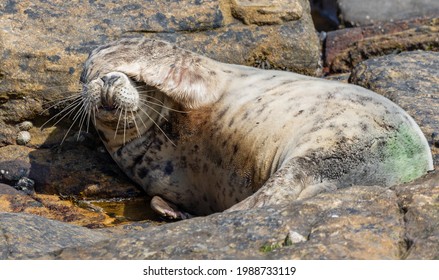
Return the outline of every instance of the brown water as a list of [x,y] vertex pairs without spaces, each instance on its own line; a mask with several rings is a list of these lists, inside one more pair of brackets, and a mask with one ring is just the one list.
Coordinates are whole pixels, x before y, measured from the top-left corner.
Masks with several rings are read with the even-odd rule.
[[87,202],[95,207],[101,208],[104,213],[115,219],[114,225],[116,224],[128,222],[143,221],[147,220],[155,222],[160,221],[160,217],[154,212],[152,210],[149,205],[150,198],[146,197],[136,197],[138,198],[122,199],[99,200],[93,201],[89,201]]

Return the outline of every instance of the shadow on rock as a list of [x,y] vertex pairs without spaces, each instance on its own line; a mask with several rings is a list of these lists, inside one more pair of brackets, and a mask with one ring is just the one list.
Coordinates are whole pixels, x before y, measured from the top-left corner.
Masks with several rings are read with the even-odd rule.
[[[157,218],[149,209],[149,201],[144,192],[125,176],[106,151],[93,129],[89,132],[70,132],[62,144],[61,143],[68,130],[70,123],[60,123],[56,128],[50,127],[40,130],[44,119],[34,120],[35,126],[29,130],[32,136],[31,141],[25,146],[11,145],[0,148],[0,182],[5,183],[26,194],[30,195],[29,199],[39,201],[48,211],[30,209],[24,204],[19,207],[6,207],[5,212],[22,212],[33,213],[63,221],[93,227],[100,227],[125,222]],[[17,198],[1,196],[0,200],[12,200]]]

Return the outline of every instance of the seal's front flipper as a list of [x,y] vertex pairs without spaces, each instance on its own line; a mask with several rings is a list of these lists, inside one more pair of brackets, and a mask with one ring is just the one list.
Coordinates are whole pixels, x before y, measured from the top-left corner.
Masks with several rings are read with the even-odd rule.
[[313,161],[302,157],[297,157],[290,160],[285,165],[275,172],[259,190],[249,197],[228,209],[225,211],[228,212],[261,207],[269,205],[273,205],[291,202],[291,201],[309,198],[323,192],[332,191],[337,189],[335,182],[321,179],[319,166]]
[[172,203],[166,201],[160,197],[158,196],[154,196],[151,201],[150,204],[151,208],[157,213],[163,217],[170,219],[188,219],[193,217],[191,214],[178,210],[178,207]]
[[229,86],[230,80],[236,77],[228,72],[235,68],[189,51],[177,47],[165,41],[155,40],[144,38],[129,38],[110,43],[93,50],[85,64],[85,69],[81,77],[81,82],[86,83],[110,72],[122,72],[135,81],[158,88],[165,94],[188,109],[195,109],[212,104],[218,100],[225,89]]

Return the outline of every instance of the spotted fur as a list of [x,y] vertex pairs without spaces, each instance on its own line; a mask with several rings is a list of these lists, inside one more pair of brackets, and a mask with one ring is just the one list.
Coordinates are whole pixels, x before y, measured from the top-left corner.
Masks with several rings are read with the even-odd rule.
[[[155,205],[163,215],[180,216],[178,208],[195,215],[204,215],[219,211],[251,208],[309,197],[323,191],[360,184],[390,186],[415,179],[433,168],[429,146],[421,131],[411,117],[399,107],[384,97],[357,86],[319,79],[288,72],[265,70],[221,63],[160,41],[144,39],[125,39],[101,47],[93,51],[86,63],[81,80],[84,84],[83,99],[87,106],[95,108],[95,125],[109,152],[122,169],[150,195],[159,197],[170,204],[170,208]],[[113,113],[116,106],[129,108],[130,114],[123,116]],[[122,117],[127,126],[116,130],[116,122]]]

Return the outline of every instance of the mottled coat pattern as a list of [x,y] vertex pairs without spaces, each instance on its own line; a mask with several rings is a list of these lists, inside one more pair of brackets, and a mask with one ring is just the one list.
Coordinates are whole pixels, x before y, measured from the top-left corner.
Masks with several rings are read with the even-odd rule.
[[413,119],[399,107],[384,97],[362,88],[287,72],[259,69],[221,63],[161,41],[138,38],[118,41],[101,47],[93,51],[86,63],[81,80],[84,85],[83,98],[95,120],[95,125],[109,152],[122,169],[150,195],[156,197],[151,206],[162,215],[174,217],[186,217],[178,208],[195,215],[204,215],[218,211],[243,209],[305,198],[323,191],[359,184],[389,186],[412,180],[433,169],[431,153],[427,141]]

